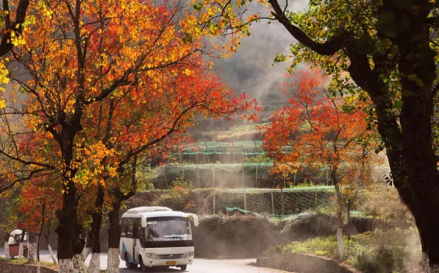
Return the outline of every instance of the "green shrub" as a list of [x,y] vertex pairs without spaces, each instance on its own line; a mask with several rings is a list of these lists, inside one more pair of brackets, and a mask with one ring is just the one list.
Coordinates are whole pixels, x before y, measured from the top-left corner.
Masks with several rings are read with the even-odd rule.
[[[420,247],[420,243],[416,230],[406,230],[394,229],[392,230],[369,232],[352,236],[351,239],[344,237],[345,245],[345,259],[347,263],[355,267],[365,273],[385,273],[408,272],[417,269],[421,260]],[[337,240],[335,236],[330,236],[326,237],[319,237],[300,242],[301,241],[294,241],[284,245],[280,245],[269,248],[264,254],[268,256],[283,253],[300,253],[321,256],[326,256],[332,258],[338,258]]]
[[408,258],[408,253],[405,249],[401,247],[389,246],[379,246],[376,251],[365,251],[361,253],[357,256],[357,260],[354,266],[361,271],[365,273],[377,273],[400,272],[405,272],[404,264],[404,260]]
[[183,210],[187,204],[188,203],[187,199],[189,195],[189,186],[190,182],[184,179],[184,177],[180,177],[172,182],[172,186],[170,190],[170,197],[173,204],[178,210]]

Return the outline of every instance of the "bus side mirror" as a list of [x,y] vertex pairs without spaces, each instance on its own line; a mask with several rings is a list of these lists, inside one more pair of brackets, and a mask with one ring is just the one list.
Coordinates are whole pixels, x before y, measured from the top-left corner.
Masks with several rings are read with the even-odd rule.
[[199,225],[198,216],[196,214],[190,213],[186,213],[187,215],[193,219],[194,225],[194,226],[198,226]]

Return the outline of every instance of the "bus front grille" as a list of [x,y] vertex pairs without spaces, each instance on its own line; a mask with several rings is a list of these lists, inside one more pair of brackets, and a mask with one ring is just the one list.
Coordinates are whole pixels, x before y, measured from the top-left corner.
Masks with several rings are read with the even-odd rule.
[[158,255],[160,259],[180,259],[185,255],[183,254],[161,254],[163,255]]

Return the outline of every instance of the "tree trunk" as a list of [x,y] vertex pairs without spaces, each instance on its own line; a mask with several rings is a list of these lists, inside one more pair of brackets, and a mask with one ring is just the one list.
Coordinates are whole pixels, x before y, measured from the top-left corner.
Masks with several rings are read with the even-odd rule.
[[[430,49],[431,38],[430,29],[426,19],[429,15],[428,2],[416,1],[417,8],[413,7],[407,15],[411,23],[410,29],[397,37],[396,42],[400,49],[401,58],[398,65],[401,76],[401,88],[410,92],[403,92],[402,98],[404,103],[401,110],[400,120],[402,131],[402,159],[405,172],[398,176],[398,180],[395,184],[402,199],[407,205],[413,214],[419,231],[422,245],[422,251],[428,258],[425,268],[427,272],[439,272],[439,218],[436,214],[439,210],[439,176],[437,166],[437,158],[433,149],[432,124],[435,91],[433,91],[433,83],[437,77],[435,59],[437,52]],[[415,81],[410,77],[417,76],[420,81]]]
[[59,266],[58,272],[61,273],[73,273],[73,266],[72,259],[61,259],[60,258],[58,268]]
[[119,248],[109,248],[108,253],[108,254],[107,273],[118,273],[120,272],[119,265],[120,267],[120,262],[119,255],[120,257]]
[[20,262],[22,261],[23,257],[23,243],[21,240],[19,243],[18,259]]
[[100,271],[100,253],[92,253],[92,254],[88,269],[88,273],[99,273]]
[[29,234],[28,250],[27,255],[28,263],[33,263],[35,262],[36,252],[36,244],[35,240],[36,238],[34,234]]
[[99,273],[100,271],[100,231],[102,220],[102,209],[104,201],[104,190],[101,184],[98,184],[97,191],[97,195],[95,201],[95,206],[94,210],[91,215],[92,219],[92,224],[90,233],[90,238],[92,250],[92,257],[89,266],[88,273]]
[[28,258],[28,263],[33,263],[35,262],[36,252],[36,243],[34,242],[28,244],[28,255],[27,260]]
[[82,251],[85,241],[80,234],[83,232],[82,226],[78,223],[76,210],[77,206],[76,189],[73,181],[70,180],[65,188],[65,192],[63,196],[63,205],[61,210],[57,211],[57,216],[59,220],[59,224],[55,231],[58,233],[58,250],[59,272],[69,272],[71,271],[62,271],[65,270],[75,269],[72,272],[79,273],[85,272],[84,259],[82,255]]
[[343,221],[342,212],[343,208],[342,201],[342,196],[340,190],[339,184],[337,183],[333,186],[335,187],[336,197],[337,207],[337,211],[336,216],[337,214],[337,231],[336,238],[337,236],[338,249],[340,257],[340,259],[343,259],[345,254],[345,247],[343,237]]
[[5,260],[8,261],[9,261],[11,257],[10,258],[9,246],[8,242],[9,240],[9,236],[10,236],[9,232],[6,232],[5,235],[4,239],[5,243],[4,242],[5,256]]
[[[347,212],[347,225],[350,229],[351,225],[351,201],[349,200],[348,199],[346,208]],[[348,242],[351,238],[351,232],[349,231],[347,236],[348,240]]]
[[85,263],[84,256],[83,257],[82,253],[76,253],[75,255],[74,253],[72,260],[73,268],[73,272],[76,273],[85,273],[86,271],[85,267]]
[[53,251],[52,248],[50,244],[48,244],[48,248],[50,256],[52,259],[54,264],[58,264],[57,260],[54,254],[53,255]]
[[[323,55],[331,56],[341,49],[346,53],[350,61],[348,72],[357,85],[366,90],[373,102],[378,124],[378,131],[385,145],[393,182],[402,200],[408,207],[413,214],[421,239],[422,251],[425,255],[425,272],[439,272],[439,218],[436,214],[439,210],[439,176],[437,166],[437,159],[433,150],[432,131],[432,121],[434,106],[434,98],[437,94],[437,87],[433,83],[437,80],[436,69],[436,60],[437,50],[431,49],[432,32],[437,31],[437,27],[428,20],[435,8],[430,1],[415,1],[407,8],[394,3],[399,1],[386,0],[382,1],[377,11],[378,15],[387,13],[392,15],[395,26],[390,32],[382,31],[379,27],[383,22],[379,20],[376,27],[378,37],[383,37],[391,41],[397,54],[369,54],[361,53],[356,49],[357,42],[351,36],[344,33],[331,39],[324,43],[314,42],[302,31],[283,19],[285,15],[277,1],[269,0],[278,19],[297,40],[317,53]],[[388,82],[384,81],[382,76],[388,76],[398,70],[401,86],[401,98],[403,103],[399,117],[398,109],[394,109],[392,89]],[[374,65],[370,66],[372,56]]]
[[82,251],[84,247],[85,243],[85,235],[84,228],[77,221],[74,230],[74,239],[72,243],[73,243],[73,264],[74,272],[77,273],[84,273],[86,272],[85,265],[85,260],[83,254],[82,256]]
[[85,260],[87,259],[90,254],[92,250],[91,251],[91,246],[90,231],[88,230],[86,230],[86,243],[84,248],[82,252],[82,256],[83,255]]
[[5,260],[8,261],[11,259],[9,250],[9,246],[8,242],[5,242],[5,247],[4,245],[5,253]]
[[76,235],[74,229],[77,224],[76,197],[76,189],[73,181],[69,180],[64,188],[65,191],[63,195],[63,204],[62,209],[57,211],[57,216],[59,220],[59,224],[55,231],[58,235],[58,249],[57,253],[59,264],[59,273],[69,272],[73,272],[73,265],[72,261],[74,253],[73,252],[73,242]]
[[422,257],[423,259],[423,265],[425,273],[439,273],[439,264],[431,264],[428,257],[427,253],[423,253]]
[[[109,217],[108,241],[108,245],[109,249],[108,252],[107,273],[119,273],[119,269],[120,259],[119,260],[120,230],[119,220],[120,208],[122,202],[127,200],[134,195],[137,189],[136,171],[137,169],[137,155],[135,155],[133,159],[132,167],[131,172],[131,185],[132,187],[128,193],[124,194],[122,193],[120,188],[113,188],[113,196],[115,197],[115,201],[113,202],[112,207],[108,215]],[[125,170],[125,166],[121,166],[118,170],[119,174],[123,174]]]
[[119,255],[120,234],[119,215],[121,202],[116,201],[113,205],[111,210],[109,213],[109,218],[108,241],[108,254],[107,269],[107,273],[119,273],[119,263],[120,265]]

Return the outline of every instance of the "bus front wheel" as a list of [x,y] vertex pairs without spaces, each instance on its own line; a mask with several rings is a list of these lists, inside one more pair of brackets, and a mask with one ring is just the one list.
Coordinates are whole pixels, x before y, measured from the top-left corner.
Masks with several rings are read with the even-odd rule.
[[180,268],[183,272],[184,271],[187,269],[187,265],[182,265],[184,266],[180,266]]
[[146,272],[148,268],[146,266],[143,261],[142,257],[140,256],[139,258],[140,268],[142,272]]
[[128,269],[132,269],[137,268],[137,264],[129,262],[128,256],[126,253],[125,256],[126,266]]

